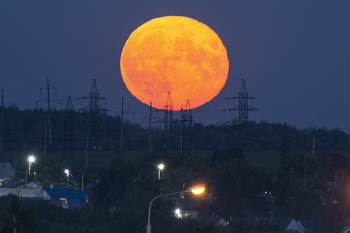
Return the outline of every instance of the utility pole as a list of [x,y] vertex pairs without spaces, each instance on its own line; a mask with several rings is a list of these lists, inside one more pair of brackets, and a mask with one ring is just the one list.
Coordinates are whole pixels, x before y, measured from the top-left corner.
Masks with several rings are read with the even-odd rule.
[[306,139],[305,137],[304,148],[304,192],[306,192]]
[[121,112],[121,142],[120,149],[122,152],[123,148],[123,116],[124,110],[123,105],[124,105],[123,101],[123,97],[122,97]]
[[289,172],[290,161],[289,156],[289,138],[287,134],[286,123],[284,123],[283,128],[283,135],[282,135],[280,140],[281,142],[281,146],[280,163],[280,169],[282,169],[286,171],[287,172]]
[[[52,144],[52,137],[51,120],[51,108],[50,106],[52,101],[59,101],[60,103],[60,100],[51,100],[50,97],[50,89],[54,89],[56,92],[56,88],[54,87],[50,87],[49,82],[48,75],[47,78],[47,83],[46,88],[45,88],[40,88],[40,94],[42,94],[42,90],[44,90],[46,89],[47,93],[47,97],[48,115],[48,125],[49,143],[50,147]],[[38,105],[39,100],[35,103]]]
[[70,155],[70,162],[73,166],[74,164],[73,152],[74,142],[74,111],[71,96],[68,96],[68,101],[67,99],[66,107],[63,113],[64,128],[63,131],[63,147],[61,163],[65,162],[67,158],[66,157],[67,152],[69,151]]
[[134,121],[135,119],[135,113],[132,113],[124,111],[124,105],[127,105],[128,109],[129,107],[129,103],[124,103],[123,97],[122,96],[121,111],[121,140],[120,144],[121,142],[120,149],[122,152],[123,148],[123,119],[124,113],[129,114],[133,114],[134,116]]
[[17,156],[15,152],[14,154],[13,169],[15,173],[15,177],[16,179],[17,165]]
[[50,106],[50,90],[48,76],[47,78],[47,92],[48,108],[48,121],[49,129],[48,127],[49,131],[49,145],[52,145],[52,136],[51,127]]
[[44,156],[46,159],[47,145],[47,122],[45,122],[45,126],[44,137]]
[[146,117],[143,119],[143,123],[145,123],[145,119],[147,119],[150,121],[148,123],[149,125],[149,151],[152,152],[152,117],[153,119],[152,112],[152,102],[150,102],[150,108],[149,117],[147,118]]
[[82,172],[82,187],[81,185],[82,188],[80,189],[84,190],[83,187],[84,186],[83,182],[84,176],[84,172]]
[[1,119],[0,126],[0,161],[3,154],[3,123],[4,107],[4,92],[2,88],[1,101],[1,117],[0,121]]
[[224,143],[224,133],[223,126],[222,124],[221,135],[221,151],[223,151],[224,145],[223,147]]
[[86,150],[86,154],[85,165],[85,170],[87,170],[88,164],[88,160],[89,146],[89,129],[87,132]]
[[313,159],[315,156],[315,134],[316,134],[315,130],[315,126],[314,125],[313,134],[312,149],[312,153]]
[[180,128],[181,126],[180,131],[180,155],[183,155],[183,121],[182,123],[183,115],[183,107],[181,107],[181,121]]
[[28,166],[29,166],[26,162],[26,166],[25,179],[25,187],[27,187],[27,180]]
[[151,143],[152,133],[151,123],[152,121],[152,102],[150,102],[150,108],[149,123],[149,150],[151,153],[152,149]]

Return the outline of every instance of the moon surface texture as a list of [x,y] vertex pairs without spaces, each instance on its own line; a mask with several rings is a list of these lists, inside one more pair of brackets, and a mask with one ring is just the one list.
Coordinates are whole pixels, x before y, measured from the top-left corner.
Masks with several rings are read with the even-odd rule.
[[206,25],[191,18],[179,16],[168,16],[153,19],[145,23],[132,32],[125,44],[122,51],[120,61],[121,72],[125,85],[131,93],[133,95],[142,102],[148,105],[152,102],[152,106],[163,110],[169,91],[174,105],[174,110],[177,111],[184,107],[186,100],[189,99],[191,108],[196,108],[208,102],[216,96],[224,86],[227,79],[229,67],[229,63],[226,50],[219,36],[211,29]]

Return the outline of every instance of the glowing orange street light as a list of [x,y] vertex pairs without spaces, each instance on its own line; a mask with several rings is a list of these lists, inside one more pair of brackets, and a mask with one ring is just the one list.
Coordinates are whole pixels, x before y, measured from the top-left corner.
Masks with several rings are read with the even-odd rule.
[[151,209],[152,204],[154,201],[156,199],[160,197],[168,196],[177,194],[191,192],[196,195],[202,194],[205,190],[205,188],[202,184],[202,186],[193,186],[189,188],[187,190],[176,192],[171,193],[157,196],[155,198],[154,197],[150,203],[148,213],[148,224],[146,228],[146,233],[151,233],[151,227],[150,223]]
[[189,188],[192,193],[197,195],[201,194],[205,191],[205,187],[203,186],[194,186]]

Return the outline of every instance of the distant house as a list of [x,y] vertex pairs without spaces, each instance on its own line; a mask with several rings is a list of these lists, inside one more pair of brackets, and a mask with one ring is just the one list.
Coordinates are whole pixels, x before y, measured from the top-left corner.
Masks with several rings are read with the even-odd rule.
[[12,194],[19,196],[20,199],[39,200],[47,200],[51,204],[56,205],[63,208],[69,208],[74,209],[80,206],[84,206],[84,204],[91,206],[88,202],[88,196],[82,190],[78,189],[56,189],[46,188],[44,189],[39,186],[39,188],[34,188],[38,186],[38,185],[32,182],[25,185],[24,182],[8,182],[4,185],[0,186],[0,197]]
[[11,165],[7,162],[0,162],[0,186],[2,182],[11,181],[14,179],[15,175],[15,173]]
[[300,225],[296,222],[294,218],[288,217],[275,217],[274,219],[273,217],[273,222],[280,226],[284,231],[290,230],[294,230],[299,232],[300,233],[304,233],[304,232]]
[[48,187],[44,187],[44,188],[57,189],[75,189],[75,188],[72,184],[68,183],[52,183],[54,184],[50,184]]
[[41,188],[43,187],[34,182],[30,182],[26,183],[23,181],[6,181],[1,183],[0,188]]
[[50,199],[50,203],[56,205],[58,205],[64,208],[68,207],[72,209],[75,209],[80,206],[83,207],[85,202],[86,202],[86,196],[84,192],[82,190],[78,189],[54,189],[46,188],[48,189],[44,189],[44,190],[48,195]]
[[314,228],[314,222],[311,220],[300,220],[298,221],[297,222],[299,226],[300,226],[304,233],[312,233]]
[[206,203],[206,199],[194,198],[164,198],[165,201],[174,205],[174,211],[177,210],[174,215],[178,218],[190,218],[197,219],[199,218],[200,210]]
[[62,200],[58,199],[54,199],[56,200],[50,200],[49,203],[50,205],[54,205],[65,209],[71,208],[70,207],[68,204],[67,199]]
[[24,181],[3,181],[5,182],[1,182],[0,187],[1,188],[17,188],[22,187],[26,184],[25,183]]
[[26,199],[45,200],[49,200],[49,197],[47,193],[41,188],[32,188],[33,185],[25,187],[24,186],[24,182],[10,182],[5,185],[1,186],[0,187],[0,196],[5,196],[11,194],[19,196],[20,199]]
[[189,210],[181,210],[179,208],[177,212],[175,212],[175,216],[178,218],[189,218],[198,219],[199,211],[191,210],[193,211]]
[[208,217],[205,218],[205,221],[210,223],[211,222],[215,225],[227,226],[227,222],[221,217],[218,216],[214,214],[212,216]]

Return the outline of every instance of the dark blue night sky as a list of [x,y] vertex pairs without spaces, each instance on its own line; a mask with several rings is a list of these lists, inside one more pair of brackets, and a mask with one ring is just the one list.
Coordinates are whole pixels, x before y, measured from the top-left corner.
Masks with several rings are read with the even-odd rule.
[[[47,97],[40,94],[40,88],[46,86],[46,76],[49,76],[50,84],[58,90],[52,93],[52,99],[62,99],[62,105],[54,104],[57,109],[64,107],[68,94],[76,98],[86,96],[90,90],[92,79],[96,79],[101,95],[107,98],[107,102],[101,105],[109,109],[111,116],[120,110],[121,96],[131,105],[129,111],[136,112],[136,122],[141,122],[149,113],[149,107],[143,104],[130,94],[124,84],[120,74],[119,59],[124,44],[131,32],[145,22],[153,18],[169,15],[177,15],[190,17],[206,24],[218,34],[226,47],[230,63],[230,69],[227,83],[219,95],[210,102],[192,111],[195,121],[210,124],[222,123],[238,116],[238,112],[222,112],[221,110],[233,107],[239,103],[224,99],[238,94],[241,80],[245,78],[250,94],[257,99],[252,105],[260,110],[250,114],[250,120],[284,123],[302,128],[315,126],[332,128],[337,126],[350,134],[350,103],[350,20],[350,0],[338,1],[278,0],[272,1],[250,0],[203,0],[199,1],[181,0],[143,0],[105,1],[87,0],[75,1],[67,0],[53,1],[45,0],[29,1],[1,0],[0,5],[0,88],[4,89],[5,96],[4,100],[5,106],[16,105],[22,109],[35,108],[37,100],[43,100]],[[88,105],[87,101],[79,100],[72,103],[77,110]],[[162,114],[155,111],[154,116],[162,117]],[[40,102],[42,107],[46,107],[45,102]]]

